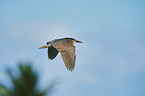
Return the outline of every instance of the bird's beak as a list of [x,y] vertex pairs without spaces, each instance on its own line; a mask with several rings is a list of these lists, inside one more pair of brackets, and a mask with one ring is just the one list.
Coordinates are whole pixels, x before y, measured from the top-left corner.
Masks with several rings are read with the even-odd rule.
[[41,49],[48,48],[45,46],[43,46],[38,49]]
[[76,40],[76,43],[82,43],[84,42],[80,41]]

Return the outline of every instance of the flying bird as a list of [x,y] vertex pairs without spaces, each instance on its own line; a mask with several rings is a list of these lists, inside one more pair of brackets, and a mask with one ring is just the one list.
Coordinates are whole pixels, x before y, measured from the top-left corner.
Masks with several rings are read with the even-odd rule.
[[39,48],[39,49],[48,48],[48,57],[51,61],[52,60],[56,57],[59,52],[61,53],[61,56],[65,65],[69,71],[70,71],[74,70],[76,58],[75,50],[75,46],[72,44],[77,43],[82,43],[82,42],[77,40],[73,38],[62,38],[60,39],[56,39],[46,43],[46,45]]

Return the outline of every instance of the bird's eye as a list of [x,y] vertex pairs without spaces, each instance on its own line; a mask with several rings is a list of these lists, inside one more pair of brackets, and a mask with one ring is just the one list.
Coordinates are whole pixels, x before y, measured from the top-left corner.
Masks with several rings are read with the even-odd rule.
[[50,42],[45,43],[48,45]]

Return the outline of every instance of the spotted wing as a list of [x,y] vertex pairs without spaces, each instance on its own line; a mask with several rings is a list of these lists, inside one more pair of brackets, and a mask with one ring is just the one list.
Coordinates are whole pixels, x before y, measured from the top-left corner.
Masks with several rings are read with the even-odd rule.
[[63,60],[65,65],[67,68],[68,70],[69,68],[69,72],[70,71],[74,70],[76,58],[75,50],[75,46],[72,46],[67,49],[62,51],[59,52],[61,52],[61,56]]
[[59,51],[55,48],[53,46],[49,46],[51,47],[48,47],[48,58],[51,60],[53,60],[57,55]]

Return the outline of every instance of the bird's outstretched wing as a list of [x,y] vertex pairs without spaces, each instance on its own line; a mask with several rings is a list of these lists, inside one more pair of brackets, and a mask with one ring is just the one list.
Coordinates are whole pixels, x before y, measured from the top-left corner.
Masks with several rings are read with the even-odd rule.
[[53,46],[49,46],[51,47],[48,47],[48,58],[51,60],[53,60],[57,55],[59,51],[55,48]]
[[60,51],[62,59],[63,59],[64,63],[68,70],[69,68],[69,72],[70,71],[74,70],[76,58],[75,50],[75,46],[71,46],[67,49],[62,51]]

